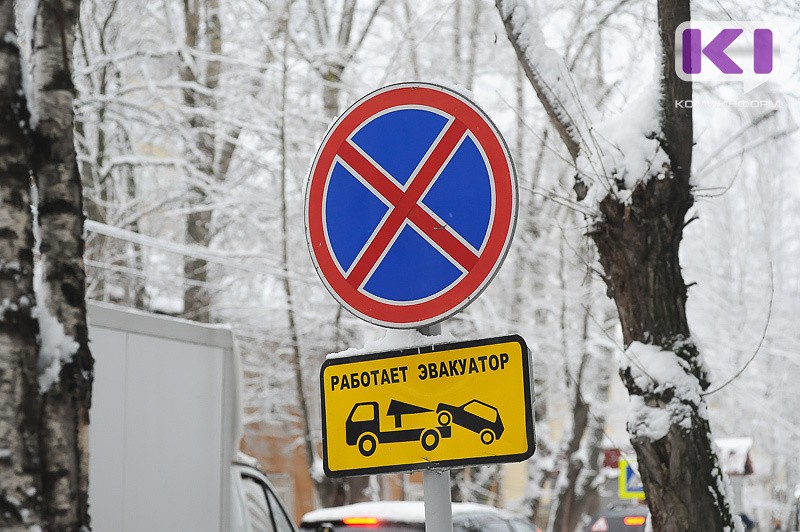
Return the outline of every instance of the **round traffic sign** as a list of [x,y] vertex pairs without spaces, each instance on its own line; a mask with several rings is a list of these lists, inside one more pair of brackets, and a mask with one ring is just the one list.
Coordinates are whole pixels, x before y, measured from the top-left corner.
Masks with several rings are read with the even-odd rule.
[[510,245],[516,221],[517,205],[516,177],[508,149],[493,123],[474,103],[451,89],[427,83],[406,83],[387,86],[363,97],[338,118],[328,131],[312,164],[306,194],[306,232],[312,260],[326,288],[345,308],[366,321],[393,328],[414,328],[438,322],[463,309],[487,286],[501,264]]

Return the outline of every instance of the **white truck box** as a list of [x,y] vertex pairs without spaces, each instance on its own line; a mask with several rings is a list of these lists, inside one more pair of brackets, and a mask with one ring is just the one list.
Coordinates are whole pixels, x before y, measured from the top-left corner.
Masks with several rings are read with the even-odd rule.
[[[270,509],[253,509],[256,502],[244,499],[245,489],[236,483],[244,479],[258,481],[265,491],[270,491],[264,476],[242,464],[235,465],[241,428],[238,362],[230,329],[141,312],[112,305],[89,302],[88,309],[90,346],[95,359],[95,369],[89,433],[90,469],[89,499],[93,530],[100,532],[262,530],[251,522]],[[287,528],[277,526],[271,518],[272,528]]]

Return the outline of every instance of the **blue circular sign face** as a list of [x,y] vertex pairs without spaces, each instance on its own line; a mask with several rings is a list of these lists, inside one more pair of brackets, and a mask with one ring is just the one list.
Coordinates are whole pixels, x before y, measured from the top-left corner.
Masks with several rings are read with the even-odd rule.
[[307,227],[312,258],[326,286],[349,309],[362,318],[384,325],[414,327],[441,320],[465,306],[488,283],[504,256],[511,239],[516,211],[516,185],[508,153],[490,121],[462,96],[436,86],[404,84],[383,89],[358,102],[341,117],[328,133],[312,168],[307,200]]

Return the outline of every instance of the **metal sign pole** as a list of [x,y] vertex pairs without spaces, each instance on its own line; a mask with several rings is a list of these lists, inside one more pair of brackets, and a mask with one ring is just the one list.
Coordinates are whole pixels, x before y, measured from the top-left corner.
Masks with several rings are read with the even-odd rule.
[[453,532],[450,481],[450,469],[444,470],[427,470],[423,472],[424,507],[425,511],[425,532]]
[[[450,486],[450,469],[442,470],[427,470],[423,472],[423,483],[425,518],[425,532],[453,532],[451,495]],[[439,323],[416,329],[422,334],[428,336],[437,336],[441,334],[441,324]]]

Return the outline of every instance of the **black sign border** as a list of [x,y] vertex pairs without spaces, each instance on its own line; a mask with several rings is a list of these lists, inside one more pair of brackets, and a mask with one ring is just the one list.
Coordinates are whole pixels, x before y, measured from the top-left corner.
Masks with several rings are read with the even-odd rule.
[[[492,338],[427,345],[390,351],[329,358],[323,364],[320,371],[320,380],[323,464],[323,471],[328,478],[342,478],[375,474],[446,469],[486,464],[520,462],[530,458],[535,453],[534,395],[531,353],[524,339],[518,334]],[[426,461],[409,464],[360,468],[335,471],[331,471],[328,466],[327,426],[326,422],[324,372],[330,366],[373,360],[377,360],[460,349],[507,343],[519,343],[523,354],[523,372],[527,377],[523,384],[526,408],[525,417],[529,429],[526,433],[528,448],[524,453],[469,459],[456,459],[431,462]]]

